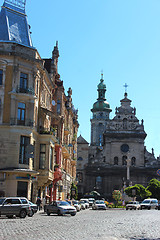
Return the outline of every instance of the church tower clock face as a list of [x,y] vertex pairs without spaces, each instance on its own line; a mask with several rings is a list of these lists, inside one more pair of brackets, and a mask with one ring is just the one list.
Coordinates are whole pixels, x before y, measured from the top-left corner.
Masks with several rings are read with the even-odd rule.
[[121,145],[121,151],[125,153],[127,153],[129,150],[129,148],[128,144],[125,144]]

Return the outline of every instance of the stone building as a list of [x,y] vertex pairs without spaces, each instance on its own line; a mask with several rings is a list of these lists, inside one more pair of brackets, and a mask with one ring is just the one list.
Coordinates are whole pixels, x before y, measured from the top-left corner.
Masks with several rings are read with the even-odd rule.
[[54,48],[52,58],[48,60],[50,62],[51,70],[48,69],[47,58],[46,60],[41,58],[36,48],[33,48],[30,33],[30,27],[28,24],[25,9],[25,1],[5,0],[0,13],[0,196],[24,196],[35,202],[37,196],[46,197],[51,201],[59,197],[66,198],[70,191],[69,187],[76,177],[77,140],[78,122],[77,110],[75,110],[72,101],[72,92],[70,88],[66,96],[65,91],[57,69],[59,53],[58,48],[58,42]]
[[[139,122],[136,116],[136,109],[131,107],[131,101],[128,97],[125,91],[124,97],[121,101],[121,106],[116,109],[114,118],[111,120],[109,115],[111,111],[109,103],[107,103],[105,98],[106,86],[102,77],[98,86],[98,97],[97,102],[94,103],[91,110],[93,114],[91,121],[91,143],[88,152],[88,163],[82,172],[85,176],[85,181],[80,184],[83,193],[93,191],[91,190],[96,190],[106,198],[111,199],[113,190],[117,189],[121,190],[128,185],[133,185],[137,183],[142,184],[146,186],[150,179],[159,177],[156,172],[160,165],[160,161],[154,157],[154,153],[153,149],[151,154],[146,149],[144,142],[147,135],[144,129],[144,121]],[[78,151],[79,159],[82,154]],[[78,139],[78,150],[79,148],[79,137]]]

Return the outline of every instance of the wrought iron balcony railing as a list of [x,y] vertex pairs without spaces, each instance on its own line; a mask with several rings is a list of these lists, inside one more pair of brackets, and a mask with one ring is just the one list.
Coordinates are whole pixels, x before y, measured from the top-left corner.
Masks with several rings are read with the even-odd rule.
[[22,119],[15,118],[11,118],[10,121],[10,125],[14,125],[27,126],[31,127],[35,126],[34,121],[30,119],[20,120]]
[[35,95],[35,92],[33,88],[26,88],[18,86],[17,85],[16,92],[19,93],[23,93],[33,95]]

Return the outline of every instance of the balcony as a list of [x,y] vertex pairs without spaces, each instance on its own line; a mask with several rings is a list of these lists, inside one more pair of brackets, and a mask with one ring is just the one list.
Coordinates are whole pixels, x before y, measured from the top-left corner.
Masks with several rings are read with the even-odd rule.
[[31,88],[25,88],[18,86],[17,85],[16,91],[17,93],[21,93],[26,94],[35,95],[35,91]]
[[10,125],[26,126],[30,127],[34,127],[35,125],[33,120],[29,119],[22,120],[17,118],[10,118]]
[[56,131],[53,130],[53,128],[45,128],[41,126],[39,128],[39,133],[42,134],[47,134],[57,136]]

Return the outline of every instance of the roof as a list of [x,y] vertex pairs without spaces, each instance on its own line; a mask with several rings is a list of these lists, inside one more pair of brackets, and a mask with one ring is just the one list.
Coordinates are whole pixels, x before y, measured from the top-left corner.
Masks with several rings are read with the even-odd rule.
[[77,144],[90,144],[80,135],[77,139]]
[[15,4],[9,3],[11,1],[5,1],[1,9],[0,16],[0,41],[10,41],[25,45],[29,47],[32,47],[32,43],[30,33],[29,26],[27,21],[27,17],[25,13],[25,9]]

